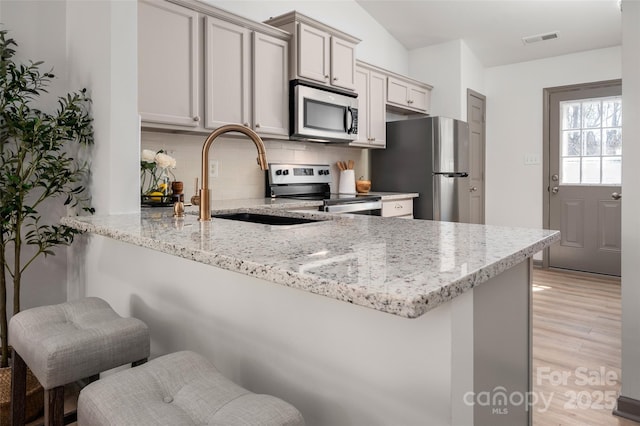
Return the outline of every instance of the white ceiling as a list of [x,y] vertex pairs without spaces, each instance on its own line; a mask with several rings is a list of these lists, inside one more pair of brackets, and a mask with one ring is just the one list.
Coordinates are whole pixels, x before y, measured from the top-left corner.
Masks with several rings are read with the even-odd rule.
[[[617,0],[355,0],[409,50],[462,38],[484,65],[489,67],[549,57],[621,44],[621,13]],[[558,39],[527,45],[523,44],[522,37],[544,33],[559,31],[560,35]]]

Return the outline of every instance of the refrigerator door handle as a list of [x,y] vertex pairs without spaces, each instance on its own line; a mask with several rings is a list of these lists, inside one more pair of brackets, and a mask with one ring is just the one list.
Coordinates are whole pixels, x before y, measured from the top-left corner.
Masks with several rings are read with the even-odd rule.
[[467,177],[470,175],[466,172],[434,172],[433,175],[436,176],[436,175],[453,178],[463,177]]

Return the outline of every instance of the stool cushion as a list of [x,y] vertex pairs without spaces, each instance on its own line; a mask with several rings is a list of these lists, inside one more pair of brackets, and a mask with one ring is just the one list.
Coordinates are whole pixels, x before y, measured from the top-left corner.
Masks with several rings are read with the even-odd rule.
[[11,318],[9,328],[9,334],[13,348],[25,361],[46,390],[98,374],[104,371],[149,357],[150,338],[148,328],[142,321],[132,318],[122,318],[104,300],[92,297],[55,305],[33,308],[21,312]]
[[137,367],[110,375],[87,386],[81,391],[78,401],[78,425],[83,426],[117,425],[121,426],[172,425],[223,425],[227,426],[242,425],[284,425],[291,426],[304,425],[304,421],[299,411],[291,405],[273,396],[252,393],[222,376],[208,360],[193,352],[183,351],[163,356]]

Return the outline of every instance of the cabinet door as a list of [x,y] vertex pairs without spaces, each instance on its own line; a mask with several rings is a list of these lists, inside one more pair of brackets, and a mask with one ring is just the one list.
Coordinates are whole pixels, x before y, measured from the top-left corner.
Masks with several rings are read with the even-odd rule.
[[430,93],[429,91],[417,86],[409,86],[409,98],[408,102],[410,107],[427,113],[429,101],[428,103]]
[[197,12],[166,2],[160,2],[148,0],[140,0],[138,8],[138,85],[139,94],[138,109],[143,122],[195,127],[199,124],[198,70],[200,65],[199,56],[199,45],[198,16]]
[[392,77],[389,77],[388,80],[387,102],[393,104],[405,107],[407,106],[407,101],[409,97],[408,86],[406,82],[396,79]]
[[382,74],[371,70],[369,80],[369,136],[371,145],[379,147],[386,147],[386,95],[386,76]]
[[330,35],[323,31],[307,25],[303,23],[298,23],[298,41],[297,50],[298,60],[298,75],[301,77],[311,79],[325,84],[329,83]]
[[334,36],[331,36],[331,85],[351,90],[355,90],[355,54],[356,44],[347,41]]
[[254,52],[253,57],[253,86],[254,90],[253,103],[254,129],[260,133],[289,136],[288,119],[288,42],[267,35],[254,32],[253,37]]
[[356,141],[351,143],[355,145],[369,144],[369,93],[368,95],[369,87],[369,71],[366,69],[356,68],[355,86],[358,97],[358,133]]
[[205,21],[205,108],[206,115],[205,127],[210,129],[231,123],[241,123],[245,125],[250,125],[250,77],[250,30],[218,19],[206,16]]

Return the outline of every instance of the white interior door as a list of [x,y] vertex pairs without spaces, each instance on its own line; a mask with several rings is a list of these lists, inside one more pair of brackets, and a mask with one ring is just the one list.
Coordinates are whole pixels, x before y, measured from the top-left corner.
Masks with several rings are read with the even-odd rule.
[[621,231],[622,100],[620,81],[593,87],[573,87],[552,92],[549,97],[549,171],[548,182],[549,228],[561,230],[561,241],[549,249],[549,266],[574,270],[613,275],[620,275]]

